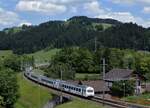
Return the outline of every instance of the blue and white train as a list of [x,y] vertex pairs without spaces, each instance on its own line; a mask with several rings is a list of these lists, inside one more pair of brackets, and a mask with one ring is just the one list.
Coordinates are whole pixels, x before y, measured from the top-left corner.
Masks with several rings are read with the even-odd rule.
[[44,85],[46,85],[46,86],[61,90],[69,93],[75,94],[80,96],[89,97],[93,97],[94,95],[94,88],[89,86],[83,85],[78,85],[72,84],[68,82],[61,80],[51,79],[47,77],[40,75],[38,75],[33,72],[25,72],[25,74],[24,72],[25,76],[32,80]]

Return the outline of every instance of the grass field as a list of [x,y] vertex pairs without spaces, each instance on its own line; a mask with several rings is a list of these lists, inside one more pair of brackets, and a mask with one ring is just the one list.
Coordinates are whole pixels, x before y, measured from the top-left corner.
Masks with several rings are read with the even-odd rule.
[[91,24],[95,27],[97,25],[102,25],[104,29],[105,30],[113,26],[111,25],[113,24],[101,23],[95,23]]
[[65,103],[56,107],[57,108],[105,108],[101,106],[96,104],[97,103],[89,102],[87,100],[87,102],[80,100],[74,100],[72,101],[71,101],[67,103]]
[[10,50],[0,50],[0,58],[4,57],[2,58],[4,58],[12,54],[12,51]]
[[32,82],[29,81],[24,79],[22,75],[23,74],[18,74],[18,79],[19,87],[20,97],[15,105],[15,108],[42,108],[42,107],[48,100],[52,98],[52,96],[48,90],[48,89],[42,87],[32,83]]
[[40,69],[33,69],[33,72],[37,74],[38,75],[44,75],[44,71]]
[[109,28],[112,27],[112,24],[102,23],[102,24],[104,28],[104,30]]
[[96,80],[100,79],[100,74],[95,74],[81,73],[76,73],[75,78],[75,79],[86,80]]
[[123,100],[127,100],[126,101],[135,103],[145,105],[150,106],[150,93],[145,93],[147,94],[143,94],[138,96],[129,96],[125,98],[123,98]]
[[29,55],[29,56],[33,56],[35,59],[36,64],[37,63],[42,62],[48,62],[51,58],[52,56],[56,54],[57,51],[58,53],[59,49],[52,49],[50,50],[43,50],[30,54]]

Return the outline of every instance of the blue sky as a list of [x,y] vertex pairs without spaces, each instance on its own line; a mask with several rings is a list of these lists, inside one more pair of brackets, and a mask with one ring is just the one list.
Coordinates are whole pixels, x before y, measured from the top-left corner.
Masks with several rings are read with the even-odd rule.
[[15,26],[20,26],[23,24],[32,25],[36,25],[46,21],[53,20],[65,20],[73,16],[80,15],[97,18],[111,18],[124,22],[132,22],[136,23],[145,27],[150,27],[150,0],[0,0],[0,29],[2,29]]

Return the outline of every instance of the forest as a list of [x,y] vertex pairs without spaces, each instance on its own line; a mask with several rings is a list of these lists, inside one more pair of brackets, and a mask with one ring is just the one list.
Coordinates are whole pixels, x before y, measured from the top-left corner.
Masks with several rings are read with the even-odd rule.
[[97,40],[97,48],[109,47],[113,48],[130,49],[141,50],[145,50],[149,51],[150,49],[150,32],[149,28],[144,28],[136,24],[130,23],[122,23],[116,20],[110,19],[106,19],[90,18],[83,16],[76,16],[71,18],[66,21],[51,21],[43,23],[39,25],[33,26],[29,26],[23,25],[22,27],[18,28],[17,27],[11,28],[7,28],[0,32],[0,50],[9,49],[9,50],[13,50],[14,53],[20,54],[36,52],[37,51],[43,49],[47,47],[54,48],[61,48],[69,46],[79,46],[87,48],[94,50],[95,40],[96,38]]

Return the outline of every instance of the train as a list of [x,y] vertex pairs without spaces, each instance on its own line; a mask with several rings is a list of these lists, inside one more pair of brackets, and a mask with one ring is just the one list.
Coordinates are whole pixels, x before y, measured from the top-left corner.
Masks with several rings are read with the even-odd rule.
[[53,79],[47,77],[42,75],[38,75],[35,73],[31,71],[27,71],[23,73],[25,74],[24,75],[28,78],[34,81],[49,87],[53,88],[69,93],[84,97],[93,97],[94,95],[94,88],[86,85],[73,84],[63,80]]

